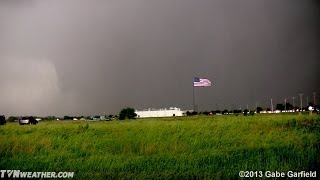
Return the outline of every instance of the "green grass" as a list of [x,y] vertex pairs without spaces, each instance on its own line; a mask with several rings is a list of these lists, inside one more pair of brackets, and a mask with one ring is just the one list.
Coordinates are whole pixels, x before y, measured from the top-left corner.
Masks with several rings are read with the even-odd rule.
[[320,118],[317,114],[312,116],[304,115],[258,115],[245,117],[244,116],[231,116],[189,117],[161,118],[104,122],[82,122],[44,121],[34,126],[21,126],[16,123],[8,123],[4,126],[0,126],[0,169],[17,169],[25,171],[74,171],[76,179],[112,179],[116,178],[135,179],[148,179],[161,178],[188,179],[192,178],[209,179],[225,178],[230,179],[239,178],[238,174],[240,170],[269,171],[306,171],[317,170],[320,165]]

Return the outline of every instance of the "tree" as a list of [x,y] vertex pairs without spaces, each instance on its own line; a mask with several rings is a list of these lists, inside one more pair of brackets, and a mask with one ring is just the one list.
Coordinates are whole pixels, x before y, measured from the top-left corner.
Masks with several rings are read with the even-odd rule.
[[210,113],[207,111],[205,111],[201,114],[208,116]]
[[235,114],[239,114],[243,111],[239,110],[233,110],[233,113]]
[[6,124],[6,120],[4,115],[0,115],[0,125],[5,125]]
[[283,104],[281,103],[280,103],[276,105],[276,110],[278,110],[283,111],[285,108]]
[[250,110],[246,109],[243,111],[243,115],[246,116],[247,116],[249,111]]
[[63,119],[66,120],[72,120],[74,118],[69,116],[66,115],[66,117],[65,115]]
[[256,113],[259,113],[263,110],[262,107],[257,107],[256,111],[258,112]]
[[308,108],[310,106],[314,107],[314,103],[310,102],[308,104]]
[[58,119],[54,116],[47,116],[41,119],[49,120],[53,120]]
[[13,122],[19,119],[18,117],[11,116],[8,118],[8,122]]
[[193,116],[198,115],[198,112],[194,111],[190,114]]
[[299,110],[301,108],[299,106],[295,106],[294,109],[295,110]]
[[187,116],[191,116],[193,114],[191,112],[187,111],[186,114]]
[[120,111],[119,116],[119,120],[123,120],[127,118],[130,119],[136,119],[134,118],[138,115],[134,112],[136,111],[132,108],[127,107],[129,108],[125,108]]
[[226,109],[222,111],[223,116],[224,114],[228,114],[230,112]]
[[293,108],[293,107],[290,103],[286,103],[286,105],[285,109],[288,110],[292,110]]

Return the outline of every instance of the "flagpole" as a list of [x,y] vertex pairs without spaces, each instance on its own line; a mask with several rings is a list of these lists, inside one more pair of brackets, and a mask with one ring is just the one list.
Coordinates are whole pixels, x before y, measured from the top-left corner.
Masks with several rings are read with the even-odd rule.
[[194,83],[194,76],[192,81],[193,93],[193,110],[195,113],[195,96]]

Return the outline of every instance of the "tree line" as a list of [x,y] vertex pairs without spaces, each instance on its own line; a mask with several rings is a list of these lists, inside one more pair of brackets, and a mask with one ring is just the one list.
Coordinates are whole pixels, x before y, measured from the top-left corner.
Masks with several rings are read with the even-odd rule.
[[[255,113],[260,113],[263,111],[271,111],[271,109],[269,108],[263,108],[259,106],[253,111],[248,110],[250,109],[239,110],[235,109],[234,110],[230,110],[224,109],[225,110],[205,111],[200,112],[192,111],[188,111],[186,112],[186,116],[204,115],[214,115],[219,114],[223,115],[230,114],[234,114],[238,115],[241,114],[248,115],[252,115]],[[131,119],[135,119],[137,116],[134,109],[129,107],[121,109],[119,115],[106,115],[107,120],[120,119],[118,120]],[[101,117],[97,115],[95,116],[69,116],[67,115],[62,118],[61,118],[54,116],[50,116],[44,117],[41,119],[50,120],[55,120],[59,119],[64,120],[71,120],[75,119],[75,118],[79,120],[83,118],[86,119],[99,118]],[[302,107],[294,106],[288,102],[286,103],[280,103],[276,104],[276,106],[274,110],[285,111],[296,110],[300,110],[301,108]],[[17,121],[17,120],[22,117],[14,116],[10,116],[7,120],[8,122],[12,122]],[[315,107],[319,112],[319,106],[316,106],[311,102],[307,105]],[[308,107],[305,107],[301,109],[307,111],[308,111]]]

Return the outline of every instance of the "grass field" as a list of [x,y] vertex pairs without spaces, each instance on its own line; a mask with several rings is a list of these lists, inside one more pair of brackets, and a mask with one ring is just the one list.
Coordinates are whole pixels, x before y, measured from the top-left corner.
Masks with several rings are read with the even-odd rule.
[[75,179],[112,179],[116,178],[141,179],[167,178],[182,179],[198,178],[203,179],[217,179],[221,178],[234,179],[239,178],[238,174],[240,170],[269,171],[305,171],[318,170],[320,166],[320,115],[258,115],[246,117],[229,115],[231,116],[187,117],[131,120],[106,122],[54,121],[41,122],[37,125],[21,126],[16,123],[8,123],[4,126],[0,126],[0,169],[17,169],[25,171],[75,171]]

